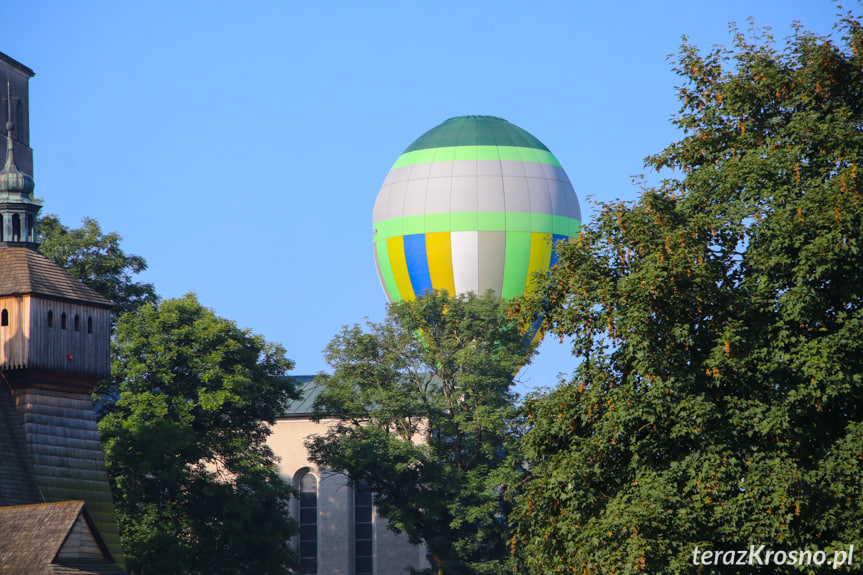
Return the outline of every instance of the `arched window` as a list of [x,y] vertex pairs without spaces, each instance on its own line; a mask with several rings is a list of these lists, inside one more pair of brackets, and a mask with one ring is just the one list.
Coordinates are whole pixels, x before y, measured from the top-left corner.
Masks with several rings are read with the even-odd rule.
[[53,327],[54,322],[54,318],[53,311],[49,309],[47,316],[47,325],[49,328]]
[[358,483],[354,491],[354,553],[355,575],[373,575],[373,510],[372,493],[364,483]]
[[21,227],[20,214],[12,214],[12,234],[11,241],[16,242],[20,241]]
[[78,332],[80,331],[80,317],[77,313],[74,317],[74,329],[77,333]]
[[65,313],[64,311],[61,315],[61,326],[60,324],[61,329],[66,329],[67,318]]
[[9,314],[7,309],[3,309],[0,313],[0,325],[4,326],[8,326],[9,324]]
[[301,478],[299,483],[300,497],[300,560],[303,574],[317,574],[317,550],[318,546],[317,527],[317,480],[315,476],[307,472]]
[[87,331],[88,335],[93,333],[93,320],[92,316],[88,316],[87,325]]

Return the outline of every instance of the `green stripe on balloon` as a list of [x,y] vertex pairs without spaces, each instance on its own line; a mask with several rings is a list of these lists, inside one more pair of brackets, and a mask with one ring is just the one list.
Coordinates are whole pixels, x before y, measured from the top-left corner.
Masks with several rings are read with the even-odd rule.
[[503,231],[507,229],[506,224],[507,214],[504,212],[477,212],[477,227],[473,229],[480,231]]
[[489,160],[496,161],[518,161],[539,163],[560,166],[559,162],[551,152],[533,148],[505,146],[460,146],[458,147],[445,147],[424,149],[403,153],[396,161],[392,169],[408,165],[452,161]]
[[531,231],[535,232],[554,233],[554,218],[551,214],[533,213],[531,216]]
[[509,298],[521,295],[524,291],[528,276],[528,263],[530,254],[531,236],[530,232],[522,231],[507,231],[506,236],[506,256],[504,274],[501,293],[501,297]]
[[422,216],[409,216],[407,217],[403,217],[402,232],[395,235],[407,235],[425,233],[426,230],[426,226]]
[[386,241],[376,242],[376,251],[379,267],[382,277],[382,282],[390,300],[395,301],[400,300],[399,292],[396,284],[391,265]]
[[576,219],[558,215],[505,212],[460,212],[456,213],[431,214],[408,216],[387,219],[374,223],[374,238],[376,242],[392,237],[411,234],[459,231],[494,231],[548,233],[573,237],[577,236],[582,223]]
[[506,213],[506,230],[510,231],[531,232],[531,214],[527,213],[514,212],[510,213]]

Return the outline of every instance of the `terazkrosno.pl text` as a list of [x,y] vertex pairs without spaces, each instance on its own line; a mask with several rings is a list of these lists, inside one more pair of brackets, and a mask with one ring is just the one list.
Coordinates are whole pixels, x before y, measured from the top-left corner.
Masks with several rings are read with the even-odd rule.
[[835,569],[853,565],[854,557],[854,545],[849,545],[847,549],[838,549],[828,552],[821,550],[780,550],[766,549],[766,545],[751,545],[749,549],[729,550],[720,550],[700,549],[696,546],[693,552],[693,565],[732,565],[736,566],[757,565],[820,566],[825,564]]

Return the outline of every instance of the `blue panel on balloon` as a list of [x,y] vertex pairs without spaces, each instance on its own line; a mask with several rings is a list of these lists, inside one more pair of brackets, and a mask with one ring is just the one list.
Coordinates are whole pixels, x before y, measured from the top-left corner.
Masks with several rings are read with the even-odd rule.
[[553,234],[552,241],[552,245],[553,247],[549,267],[555,265],[558,261],[558,257],[557,250],[553,248],[560,240],[568,242],[569,238],[567,235]]
[[522,339],[522,344],[526,347],[531,344],[538,331],[542,324],[542,319],[536,319],[525,331],[525,333]]
[[428,263],[425,238],[425,234],[410,234],[403,236],[405,258],[409,275],[414,292],[417,297],[421,297],[425,292],[433,290]]

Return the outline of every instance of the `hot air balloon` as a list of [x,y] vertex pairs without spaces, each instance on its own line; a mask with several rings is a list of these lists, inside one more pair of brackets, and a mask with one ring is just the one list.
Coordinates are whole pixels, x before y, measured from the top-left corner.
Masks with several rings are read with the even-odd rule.
[[390,302],[415,299],[428,290],[447,290],[452,295],[474,292],[479,295],[490,289],[503,299],[522,295],[534,272],[549,269],[555,260],[553,244],[577,235],[581,224],[580,205],[564,169],[546,146],[529,133],[503,119],[491,116],[462,116],[449,119],[420,136],[397,159],[378,193],[373,212],[373,243],[379,279]]

